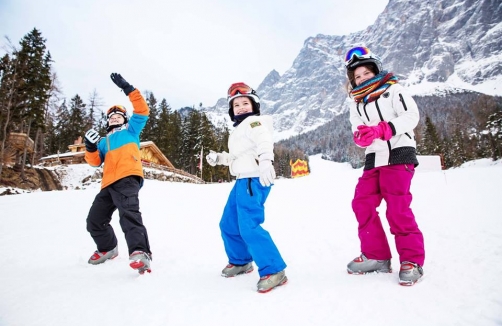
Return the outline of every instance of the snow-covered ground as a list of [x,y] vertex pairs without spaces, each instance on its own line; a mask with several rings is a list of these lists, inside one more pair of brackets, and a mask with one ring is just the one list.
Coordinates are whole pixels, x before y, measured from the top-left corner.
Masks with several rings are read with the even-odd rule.
[[[478,160],[447,171],[417,171],[412,188],[414,199],[412,206],[426,241],[425,278],[412,288],[397,285],[398,257],[391,237],[394,273],[357,276],[346,274],[346,264],[359,254],[357,225],[350,207],[355,184],[362,171],[345,164],[328,162],[315,155],[311,160],[311,175],[302,178],[277,180],[266,204],[266,221],[264,226],[271,234],[287,264],[288,284],[267,294],[256,293],[257,272],[229,279],[221,278],[220,272],[227,262],[218,227],[220,216],[233,183],[198,185],[147,180],[140,193],[141,209],[153,252],[152,273],[140,276],[128,266],[127,248],[116,214],[112,222],[119,240],[119,258],[93,267],[86,262],[96,248],[85,227],[86,216],[100,185],[95,183],[82,190],[31,193],[0,197],[0,247],[3,261],[0,276],[0,326],[162,325],[403,325],[502,325],[502,222],[499,204],[502,197],[502,161]],[[65,180],[66,185],[76,184],[81,176],[73,172],[74,180]],[[384,202],[379,211],[386,212]]]

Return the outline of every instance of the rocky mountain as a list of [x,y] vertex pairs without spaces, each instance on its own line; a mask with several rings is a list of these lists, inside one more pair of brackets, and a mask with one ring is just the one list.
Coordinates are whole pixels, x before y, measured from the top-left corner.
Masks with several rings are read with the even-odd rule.
[[[354,46],[365,45],[382,58],[384,69],[394,72],[413,94],[421,96],[449,91],[469,90],[491,95],[502,95],[502,2],[498,0],[436,0],[432,1],[391,0],[373,24],[364,30],[347,35],[339,36],[319,35],[308,38],[292,66],[282,76],[275,70],[269,73],[257,89],[262,101],[262,112],[274,116],[276,141],[313,130],[324,125],[348,109],[347,94],[345,90],[346,79],[343,58],[347,50]],[[225,99],[220,99],[215,106],[205,109],[211,119],[215,121],[227,118],[228,107]]]

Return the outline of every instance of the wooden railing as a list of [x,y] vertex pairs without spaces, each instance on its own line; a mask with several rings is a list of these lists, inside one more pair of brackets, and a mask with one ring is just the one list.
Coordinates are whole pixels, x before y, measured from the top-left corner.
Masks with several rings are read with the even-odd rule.
[[203,179],[200,178],[185,171],[161,165],[149,162],[142,161],[143,168],[144,167],[151,167],[156,169],[174,173],[176,174],[185,176],[195,180],[199,182],[200,183],[205,183]]

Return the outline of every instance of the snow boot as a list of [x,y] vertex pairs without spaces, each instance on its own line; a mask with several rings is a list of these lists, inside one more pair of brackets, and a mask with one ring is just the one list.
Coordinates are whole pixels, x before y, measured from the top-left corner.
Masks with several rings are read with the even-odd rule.
[[347,266],[347,272],[350,274],[354,274],[359,275],[376,272],[377,273],[392,273],[391,262],[390,260],[381,260],[369,259],[363,254],[362,254],[350,262]]
[[226,277],[233,277],[238,275],[250,273],[254,270],[252,262],[251,262],[244,265],[240,265],[228,264],[222,271],[221,276]]
[[151,269],[150,264],[152,259],[151,258],[151,254],[141,251],[135,251],[130,255],[129,260],[131,261],[130,263],[130,267],[139,272],[139,274],[144,274],[145,271],[149,273],[151,273]]
[[95,265],[103,263],[107,260],[116,258],[118,255],[118,246],[115,247],[115,248],[109,251],[105,252],[99,252],[97,249],[87,262],[90,264]]
[[287,283],[288,279],[286,275],[285,274],[285,270],[282,271],[274,274],[268,275],[261,277],[258,283],[257,284],[257,291],[260,293],[266,293],[279,286],[281,286]]
[[411,286],[418,282],[422,277],[423,275],[423,270],[421,266],[415,263],[407,261],[401,262],[401,266],[399,274],[399,284],[405,286]]

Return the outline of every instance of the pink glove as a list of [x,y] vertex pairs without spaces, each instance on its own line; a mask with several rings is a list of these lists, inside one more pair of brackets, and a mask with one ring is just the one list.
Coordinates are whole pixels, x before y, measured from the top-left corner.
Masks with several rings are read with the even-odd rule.
[[354,132],[354,140],[356,144],[362,147],[366,147],[370,145],[376,139],[388,140],[392,138],[392,130],[388,123],[382,120],[377,126],[371,126],[361,125],[356,128],[359,130]]

